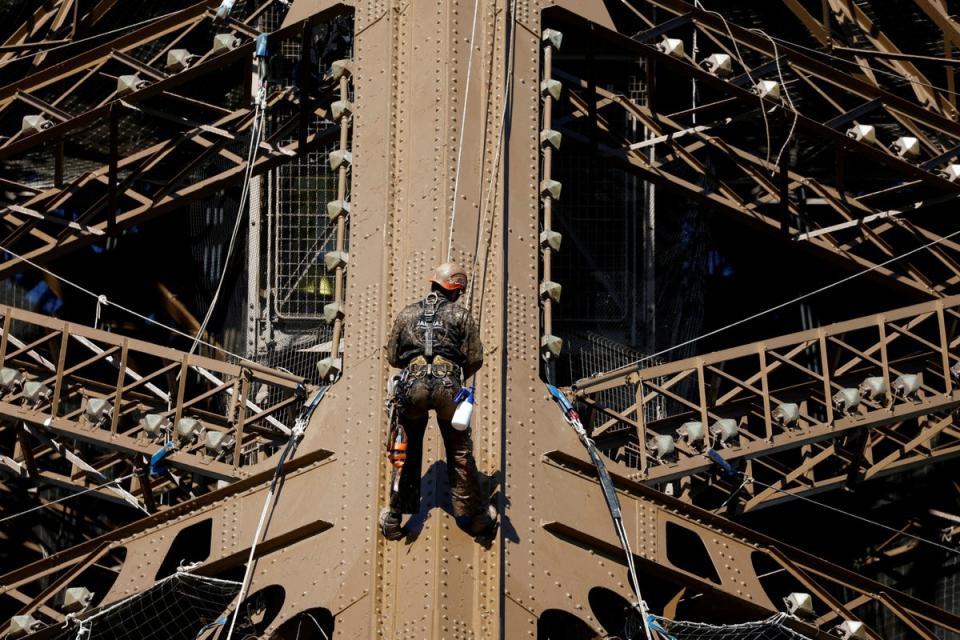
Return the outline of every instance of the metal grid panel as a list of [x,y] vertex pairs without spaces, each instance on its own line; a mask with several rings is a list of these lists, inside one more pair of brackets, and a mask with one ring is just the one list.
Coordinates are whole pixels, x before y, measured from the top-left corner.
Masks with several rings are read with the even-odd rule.
[[[327,164],[327,154],[333,150],[332,146],[296,159],[281,167],[277,172],[276,211],[275,312],[280,318],[293,319],[321,320],[324,305],[333,299],[333,275],[323,264],[323,253],[333,250],[336,237],[336,224],[325,215],[326,202],[336,199],[337,177]],[[325,128],[329,123],[316,123],[312,129]]]

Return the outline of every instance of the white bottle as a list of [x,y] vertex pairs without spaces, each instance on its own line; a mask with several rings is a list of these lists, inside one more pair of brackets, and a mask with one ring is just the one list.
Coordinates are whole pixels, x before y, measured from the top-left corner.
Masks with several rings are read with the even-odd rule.
[[463,398],[460,402],[456,410],[451,423],[454,428],[459,431],[464,431],[469,428],[472,416],[475,401],[474,396],[474,387],[462,389],[458,396]]

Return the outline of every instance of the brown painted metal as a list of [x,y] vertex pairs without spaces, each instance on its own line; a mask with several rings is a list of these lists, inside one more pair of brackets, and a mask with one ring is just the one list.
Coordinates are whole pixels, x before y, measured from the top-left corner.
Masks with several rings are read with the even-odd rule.
[[[285,598],[265,637],[305,610],[324,606],[335,616],[338,638],[536,638],[538,619],[549,610],[566,611],[602,632],[590,605],[591,589],[604,588],[632,602],[618,545],[587,456],[546,395],[541,372],[540,230],[542,29],[558,20],[592,28],[606,41],[720,88],[720,80],[617,35],[603,2],[557,2],[562,14],[535,0],[477,0],[477,34],[470,49],[474,4],[464,0],[358,0],[350,4],[354,16],[349,235],[341,215],[336,248],[350,251],[349,265],[337,273],[337,301],[343,301],[343,369],[306,427],[256,555],[251,594],[273,584],[284,586]],[[0,397],[0,415],[47,437],[82,440],[105,454],[90,466],[136,468],[158,448],[125,420],[85,424],[84,398],[112,398],[121,415],[157,408],[157,391],[174,401],[158,409],[177,418],[196,412],[209,426],[237,434],[233,455],[214,461],[195,444],[172,455],[168,466],[211,478],[200,495],[0,577],[0,590],[49,623],[58,623],[51,586],[83,584],[83,569],[110,551],[127,550],[117,581],[99,604],[107,604],[151,586],[178,533],[211,518],[211,551],[198,571],[213,576],[244,565],[280,447],[288,436],[267,415],[289,429],[301,403],[293,398],[299,381],[262,367],[201,357],[4,307],[0,362],[54,388],[53,405],[27,406],[19,390]],[[653,395],[666,395],[691,414],[713,420],[730,408],[744,417],[741,449],[724,449],[727,458],[750,458],[755,477],[774,469],[788,493],[832,486],[857,475],[866,478],[955,452],[952,410],[960,401],[948,368],[956,361],[960,299],[945,297],[938,301],[646,370],[622,371],[577,384],[583,399],[607,385],[634,384],[640,408]],[[482,395],[473,421],[477,460],[504,516],[499,537],[485,548],[460,529],[445,506],[441,443],[435,429],[425,439],[424,499],[432,508],[407,542],[389,543],[377,535],[377,514],[386,497],[384,386],[389,371],[381,348],[394,313],[423,292],[429,268],[445,256],[453,200],[459,203],[451,256],[474,272],[470,301],[489,351],[477,382]],[[820,637],[840,619],[857,619],[865,607],[881,607],[923,634],[927,627],[960,633],[959,618],[641,484],[704,471],[703,457],[687,450],[673,471],[643,455],[644,437],[661,426],[627,412],[613,421],[628,424],[642,455],[640,471],[611,462],[643,585],[664,583],[701,593],[739,618],[762,618],[782,606],[757,567],[761,557],[815,598],[821,631],[796,621],[796,629]],[[960,139],[958,124],[791,52],[782,63],[864,99],[879,98],[902,118]],[[855,417],[836,414],[828,397],[848,380],[878,372],[889,387],[900,373],[923,372],[921,393],[905,402],[869,403]],[[608,150],[653,179],[672,184],[745,218],[764,215],[732,190],[709,195],[610,140]],[[183,187],[118,214],[118,227],[183,202],[183,193],[207,194],[242,176],[242,158],[225,175]],[[778,198],[783,189],[769,185],[766,164],[721,138],[699,139],[670,153],[696,170],[698,150],[724,144],[752,182]],[[880,150],[844,143],[912,179],[953,195],[953,184]],[[323,0],[296,0],[286,20],[285,33],[301,33],[303,20],[319,21],[343,9]],[[925,279],[925,271],[891,271],[880,274],[929,295],[944,296],[957,274]],[[800,433],[780,434],[772,422],[773,400],[803,394]],[[56,234],[36,224],[31,237],[47,244],[30,255],[45,260],[83,242],[83,231]],[[805,447],[808,460],[840,462],[839,476],[813,475],[817,462],[786,468],[764,462]],[[824,184],[818,190],[845,222],[873,208],[842,198],[843,186]],[[884,247],[872,238],[823,242],[822,250],[862,267],[877,264],[854,252],[861,242]],[[678,529],[704,548],[713,572],[677,560]],[[50,453],[27,440],[21,449],[23,473],[41,476]],[[870,463],[851,464],[839,440],[866,431]],[[171,20],[113,44],[118,51],[190,24]],[[588,96],[568,78],[564,87],[602,127],[601,93]],[[113,55],[103,48],[69,69],[79,82]],[[170,142],[116,160],[118,168],[150,163]],[[249,111],[215,112],[215,126],[249,127]],[[739,44],[770,55],[767,40],[734,27]],[[699,27],[721,40],[729,37],[713,16],[695,12]],[[166,481],[123,488],[136,498],[164,494]],[[219,152],[210,131],[190,126],[189,142]],[[832,141],[846,137],[806,118],[804,130]],[[269,407],[249,407],[254,385],[269,385]],[[144,99],[176,86],[177,73],[144,89]],[[680,0],[654,0],[666,14],[694,11]],[[264,171],[286,155],[271,146],[257,160]],[[67,188],[30,196],[51,203],[70,197]],[[457,148],[464,99],[467,116],[460,167]],[[758,103],[740,88],[724,89],[738,103]],[[49,67],[33,79],[39,85],[67,70]],[[643,107],[617,102],[623,108],[656,124]],[[31,138],[10,141],[7,149],[24,150]],[[894,223],[884,220],[872,230],[882,237]],[[805,177],[787,170],[787,189]],[[139,200],[121,182],[117,196]],[[773,498],[756,491],[751,508]],[[11,234],[24,221],[8,213]],[[677,128],[660,114],[661,132]],[[105,187],[103,171],[86,179]],[[62,135],[75,119],[53,126]],[[18,327],[31,327],[29,337],[17,338]],[[468,100],[466,69],[473,55]],[[851,600],[835,599],[840,586]],[[345,170],[337,194],[345,196]],[[617,435],[611,423],[601,437]]]

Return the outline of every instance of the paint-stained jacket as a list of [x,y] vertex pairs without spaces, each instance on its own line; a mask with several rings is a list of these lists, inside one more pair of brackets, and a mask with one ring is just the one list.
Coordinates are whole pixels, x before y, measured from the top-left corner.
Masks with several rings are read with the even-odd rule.
[[[483,359],[483,346],[480,338],[478,326],[468,310],[460,304],[447,301],[442,299],[434,320],[434,355],[439,355],[463,367],[464,380],[481,368]],[[423,300],[408,306],[402,310],[396,319],[390,334],[387,349],[388,362],[394,367],[403,368],[415,357],[424,353],[426,323],[423,317]]]

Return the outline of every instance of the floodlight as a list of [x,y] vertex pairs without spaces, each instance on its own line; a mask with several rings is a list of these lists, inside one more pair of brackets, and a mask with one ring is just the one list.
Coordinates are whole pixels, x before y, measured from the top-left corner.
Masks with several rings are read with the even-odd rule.
[[664,457],[674,452],[675,448],[675,442],[673,436],[667,435],[656,435],[647,441],[647,449],[652,453],[654,458],[658,461],[662,461]]
[[678,58],[684,58],[684,45],[683,40],[671,38],[665,38],[655,47],[661,52],[671,57]]
[[891,385],[894,396],[904,399],[908,398],[915,394],[920,389],[920,377],[916,374],[901,374]]
[[701,63],[709,73],[721,77],[729,76],[732,72],[732,59],[730,55],[723,53],[716,53],[709,56]]
[[21,133],[28,134],[34,134],[50,128],[55,125],[42,115],[28,115],[23,117],[22,122]]
[[171,425],[170,419],[162,414],[145,414],[142,420],[142,428],[144,432],[151,436],[161,435],[169,432]]
[[877,400],[887,395],[887,387],[884,378],[880,376],[872,376],[864,379],[859,386],[859,391],[862,398]]
[[876,143],[876,131],[874,126],[868,125],[855,124],[855,125],[846,131],[846,136],[855,140],[871,144]]
[[202,425],[200,421],[194,418],[188,417],[184,417],[178,421],[176,429],[178,437],[182,440],[191,440],[198,436],[202,430]]
[[812,598],[809,593],[797,592],[793,592],[783,599],[789,614],[799,617],[807,618],[811,618],[815,616],[812,602]]
[[87,400],[87,405],[84,412],[87,418],[92,422],[98,422],[105,418],[108,419],[112,417],[113,406],[107,399],[99,398],[91,398]]
[[772,419],[776,422],[785,427],[789,427],[794,425],[798,422],[799,416],[799,406],[795,403],[781,403],[776,407],[772,413]]
[[719,420],[712,425],[709,430],[712,435],[718,438],[720,444],[728,447],[728,443],[738,436],[739,432],[739,427],[736,420],[728,418],[724,418]]
[[84,610],[92,601],[94,594],[85,587],[73,587],[66,589],[64,597],[63,608],[65,612],[76,612]]
[[858,388],[844,388],[833,395],[832,399],[834,407],[842,414],[848,414],[858,407],[860,402],[860,393]]
[[767,98],[776,99],[780,97],[780,86],[778,82],[770,80],[761,80],[753,86],[753,93],[762,98]]
[[703,442],[705,438],[705,430],[702,422],[696,421],[689,421],[682,424],[677,430],[677,436],[685,439],[688,445],[692,446],[697,442]]

